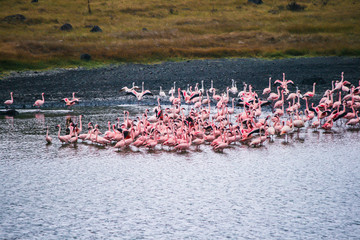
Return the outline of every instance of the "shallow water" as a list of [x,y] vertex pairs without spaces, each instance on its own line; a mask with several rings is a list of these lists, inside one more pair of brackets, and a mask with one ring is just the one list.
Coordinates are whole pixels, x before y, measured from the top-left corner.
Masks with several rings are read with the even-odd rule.
[[[117,151],[112,146],[102,147],[84,143],[62,146],[56,137],[57,132],[54,126],[60,123],[64,126],[66,116],[84,115],[83,122],[99,123],[102,131],[106,131],[106,123],[122,116],[122,111],[131,109],[130,116],[134,117],[148,106],[130,105],[124,106],[77,108],[73,110],[46,109],[39,112],[25,110],[16,118],[0,117],[0,180],[0,239],[69,239],[73,238],[88,239],[221,239],[225,238],[236,239],[356,239],[360,234],[360,192],[359,129],[349,129],[335,126],[331,133],[303,129],[289,137],[289,144],[279,137],[259,148],[250,148],[246,145],[236,144],[220,153],[216,153],[207,145],[202,145],[199,151],[194,148],[184,153],[177,153],[159,147],[154,151],[133,148],[123,151]],[[50,134],[53,138],[53,144],[45,145],[45,126],[50,126]]]

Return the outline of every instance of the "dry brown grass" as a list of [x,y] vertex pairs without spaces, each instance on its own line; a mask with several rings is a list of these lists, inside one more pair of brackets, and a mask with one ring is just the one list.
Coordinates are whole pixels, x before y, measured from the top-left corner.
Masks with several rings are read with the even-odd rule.
[[[304,0],[296,2],[306,7],[304,11],[294,12],[286,10],[287,0],[267,0],[262,6],[249,3],[245,0],[214,0],[194,1],[186,0],[170,1],[154,0],[147,1],[139,0],[96,0],[91,1],[92,15],[87,12],[86,0],[51,0],[34,3],[28,0],[1,1],[0,19],[13,14],[22,14],[28,19],[24,22],[12,23],[0,21],[0,61],[34,61],[77,60],[82,53],[88,53],[97,61],[153,61],[174,58],[230,57],[245,56],[276,57],[310,55],[360,55],[360,2],[353,0],[336,1]],[[58,28],[65,23],[72,23],[73,31],[63,32]],[[103,29],[103,33],[90,33],[91,25],[98,25]]]

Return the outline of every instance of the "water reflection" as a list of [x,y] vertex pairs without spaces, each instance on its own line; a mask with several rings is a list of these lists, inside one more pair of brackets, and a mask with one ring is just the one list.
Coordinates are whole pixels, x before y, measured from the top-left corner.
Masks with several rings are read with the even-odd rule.
[[[119,151],[110,145],[105,147],[86,142],[62,145],[57,138],[57,130],[54,126],[60,123],[64,126],[67,116],[78,122],[78,115],[83,114],[84,123],[91,121],[103,124],[105,130],[107,121],[123,116],[117,107],[107,111],[102,108],[75,109],[72,113],[52,111],[24,113],[12,119],[0,118],[0,174],[2,181],[0,189],[0,206],[2,211],[0,239],[31,239],[78,238],[134,239],[141,238],[179,238],[222,239],[225,235],[232,239],[248,238],[263,239],[275,239],[316,238],[320,236],[334,236],[339,239],[350,239],[360,235],[360,230],[354,222],[358,221],[360,204],[358,200],[360,185],[359,177],[360,165],[356,149],[359,141],[359,129],[337,127],[330,133],[305,128],[288,136],[288,143],[283,136],[276,136],[273,141],[266,141],[262,146],[253,148],[237,143],[221,152],[214,152],[209,145],[202,145],[199,150],[194,147],[185,152],[175,152],[169,148],[160,146],[153,150],[132,147]],[[54,144],[46,145],[44,128],[47,124]],[[133,117],[142,112],[146,107],[139,106]],[[43,114],[39,121],[35,114]],[[79,231],[79,229],[91,229],[91,231]],[[10,129],[10,120],[15,128]]]
[[14,128],[14,117],[10,116],[5,116],[3,117],[7,120],[7,124],[10,125],[11,128]]

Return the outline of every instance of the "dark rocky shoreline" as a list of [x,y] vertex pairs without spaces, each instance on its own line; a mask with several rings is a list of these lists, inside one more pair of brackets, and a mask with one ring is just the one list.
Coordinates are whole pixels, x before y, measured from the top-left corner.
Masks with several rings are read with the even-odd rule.
[[[134,81],[141,88],[141,82],[145,82],[145,88],[158,94],[160,85],[167,93],[176,80],[176,86],[185,89],[187,84],[194,85],[204,80],[205,88],[210,88],[210,80],[214,80],[214,87],[224,92],[226,86],[231,86],[231,78],[237,82],[238,89],[242,89],[244,82],[251,84],[258,92],[268,85],[269,76],[274,80],[282,78],[282,73],[286,73],[286,78],[293,80],[302,92],[311,90],[310,84],[314,81],[318,81],[319,94],[322,94],[321,88],[330,88],[332,80],[340,79],[341,72],[344,72],[345,80],[357,85],[360,78],[360,58],[334,57],[317,57],[315,58],[296,58],[275,60],[253,59],[226,59],[204,60],[191,60],[180,62],[167,62],[149,65],[143,64],[133,64],[111,65],[106,67],[94,69],[61,69],[42,72],[31,72],[13,73],[0,81],[0,98],[2,102],[10,98],[9,92],[14,91],[14,104],[16,108],[30,108],[35,100],[41,98],[41,93],[45,92],[45,107],[60,107],[64,105],[59,101],[65,97],[71,97],[71,92],[78,92],[76,96],[81,99],[83,105],[101,104],[105,105],[120,104],[124,102],[137,102],[118,92],[124,86],[130,87]],[[151,97],[149,101],[155,101]]]

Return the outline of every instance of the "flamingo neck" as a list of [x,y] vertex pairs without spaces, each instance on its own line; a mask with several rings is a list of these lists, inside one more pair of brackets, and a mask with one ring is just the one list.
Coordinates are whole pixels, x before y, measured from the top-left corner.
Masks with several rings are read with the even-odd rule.
[[269,79],[269,89],[271,89],[271,76]]
[[80,124],[80,129],[78,130],[82,131],[82,116],[81,114],[79,118]]

